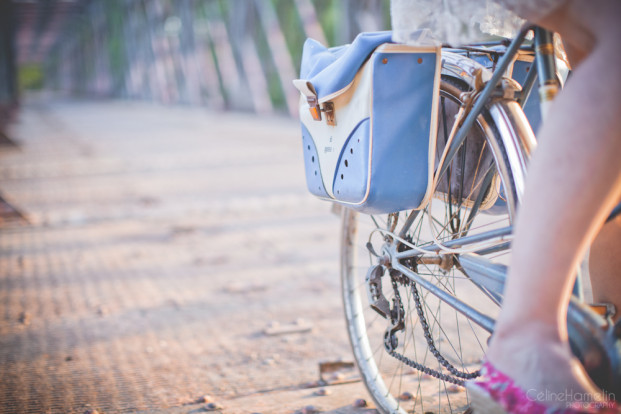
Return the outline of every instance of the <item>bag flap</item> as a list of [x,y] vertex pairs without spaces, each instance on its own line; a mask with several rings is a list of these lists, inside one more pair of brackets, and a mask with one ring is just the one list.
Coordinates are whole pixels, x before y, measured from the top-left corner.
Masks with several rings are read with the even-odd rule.
[[[299,90],[300,85],[311,83],[318,99],[331,95],[347,87],[353,80],[357,72],[375,49],[382,44],[391,42],[391,32],[385,31],[383,32],[369,32],[359,34],[352,44],[333,48],[327,48],[315,40],[308,38],[304,44],[300,76],[303,82],[298,81],[294,83]],[[306,95],[305,91],[299,91]]]

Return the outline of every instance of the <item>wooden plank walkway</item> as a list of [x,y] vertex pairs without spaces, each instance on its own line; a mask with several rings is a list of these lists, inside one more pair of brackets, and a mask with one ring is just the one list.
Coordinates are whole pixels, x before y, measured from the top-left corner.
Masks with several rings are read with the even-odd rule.
[[[338,275],[338,218],[330,213],[330,206],[306,193],[297,123],[291,119],[210,112],[201,109],[126,102],[33,101],[27,103],[10,134],[20,148],[0,148],[0,195],[23,213],[29,222],[6,222],[0,232],[0,413],[84,412],[201,412],[206,404],[190,404],[202,395],[210,395],[229,412],[292,413],[310,404],[332,412],[366,412],[350,407],[354,398],[368,398],[361,383],[331,387],[331,394],[321,398],[303,386],[319,379],[318,363],[327,360],[352,360],[342,314]],[[268,326],[296,323],[299,319],[313,330],[281,335],[265,335]]]

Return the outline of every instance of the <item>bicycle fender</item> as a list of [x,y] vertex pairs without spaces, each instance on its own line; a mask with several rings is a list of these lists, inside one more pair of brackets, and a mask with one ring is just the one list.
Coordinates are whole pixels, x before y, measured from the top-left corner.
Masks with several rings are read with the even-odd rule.
[[491,78],[492,72],[484,66],[478,62],[461,54],[442,50],[441,55],[441,75],[447,75],[459,79],[467,84],[472,88],[475,88],[475,74],[478,69],[481,69],[482,79],[485,83]]
[[[507,196],[517,198],[515,205],[519,205],[522,197],[527,164],[533,151],[536,147],[536,139],[532,129],[520,105],[513,99],[497,98],[490,101],[487,107],[488,111],[499,131],[508,159],[508,164],[515,181],[516,194]],[[460,54],[442,50],[441,75],[458,79],[475,89],[476,74],[480,69],[482,81],[486,82],[491,78],[492,72],[477,61]]]

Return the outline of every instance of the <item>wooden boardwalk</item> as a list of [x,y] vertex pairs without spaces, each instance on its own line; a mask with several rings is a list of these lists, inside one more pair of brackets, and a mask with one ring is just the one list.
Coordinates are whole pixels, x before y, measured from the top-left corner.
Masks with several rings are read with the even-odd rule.
[[[330,213],[330,206],[306,194],[297,122],[290,119],[212,112],[202,109],[116,101],[86,102],[39,98],[27,102],[9,134],[19,147],[0,147],[0,195],[26,218],[3,222],[0,236],[0,413],[171,412],[202,412],[207,404],[195,403],[199,397],[210,394],[226,413],[292,413],[310,404],[332,412],[366,412],[350,407],[354,398],[368,398],[361,383],[332,387],[329,396],[320,397],[304,386],[319,379],[319,361],[352,360],[340,305],[338,270],[338,218]],[[266,334],[267,328],[293,324],[313,329],[279,336]]]

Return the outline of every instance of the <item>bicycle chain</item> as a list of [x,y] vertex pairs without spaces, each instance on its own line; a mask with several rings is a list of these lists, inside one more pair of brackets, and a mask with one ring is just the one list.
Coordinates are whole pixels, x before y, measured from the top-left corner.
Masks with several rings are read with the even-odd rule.
[[[411,285],[416,308],[428,347],[431,352],[441,365],[445,367],[453,376],[446,374],[412,360],[404,355],[386,347],[388,354],[405,364],[417,370],[441,380],[458,385],[463,386],[465,380],[472,379],[481,375],[479,370],[471,373],[460,371],[457,369],[448,361],[443,357],[436,347],[430,331],[429,325],[423,311],[419,294],[415,284],[408,279],[403,278],[399,281],[405,286]],[[400,307],[402,303],[395,278],[391,277],[393,287],[398,304]],[[391,343],[393,338],[390,338]]]

